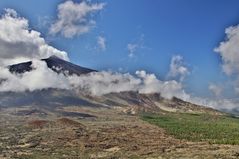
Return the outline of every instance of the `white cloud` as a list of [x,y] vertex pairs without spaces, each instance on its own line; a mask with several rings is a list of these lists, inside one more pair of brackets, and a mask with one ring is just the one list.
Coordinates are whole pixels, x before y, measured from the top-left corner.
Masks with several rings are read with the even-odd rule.
[[3,67],[0,67],[0,75],[1,73],[0,82],[0,91],[3,92],[9,91],[16,92],[31,91],[44,89],[51,88],[56,88],[65,89],[69,88],[69,84],[66,79],[64,75],[60,74],[59,75],[47,67],[46,63],[44,61],[34,60],[33,61],[32,66],[33,70],[29,72],[26,72],[20,75],[21,74],[14,74],[10,73],[8,69]]
[[223,90],[222,87],[219,86],[214,84],[209,84],[209,85],[208,89],[216,96],[220,96]]
[[130,75],[129,73],[121,74],[123,73],[101,72],[94,72],[84,75],[79,76],[75,75],[69,76],[65,76],[62,74],[58,74],[47,67],[46,63],[43,61],[38,61],[34,60],[32,66],[33,70],[30,72],[26,72],[20,75],[18,74],[13,74],[8,71],[8,69],[0,67],[1,80],[0,85],[0,92],[11,91],[18,92],[39,90],[51,88],[67,89],[72,90],[78,90],[92,95],[99,96],[110,93],[115,92],[135,91],[141,93],[160,93],[163,97],[170,98],[176,96],[185,100],[190,97],[184,92],[181,84],[176,81],[162,81],[158,79],[154,74],[147,74],[144,70],[136,71],[135,75]]
[[95,21],[91,19],[92,13],[94,13],[103,9],[105,5],[105,3],[91,4],[88,2],[83,1],[79,3],[75,3],[72,1],[67,1],[58,5],[58,10],[57,19],[54,24],[51,25],[50,29],[50,33],[53,34],[61,33],[64,37],[69,38],[74,37],[72,36],[80,35],[86,33],[94,26],[96,22]]
[[168,77],[171,78],[179,78],[180,81],[184,81],[182,80],[186,77],[185,76],[189,74],[189,71],[187,67],[185,66],[184,65],[183,61],[183,57],[179,55],[175,55],[177,56],[173,56],[171,60],[170,67],[170,72],[169,70]]
[[239,44],[239,25],[235,26],[232,26],[228,28],[225,30],[226,36],[226,40],[220,43],[219,47],[215,48],[215,51],[219,53],[220,54],[223,61],[223,66],[222,64],[223,70],[227,75],[231,75],[234,73],[238,74],[239,72]]
[[235,91],[238,95],[239,93],[239,78],[238,76],[235,82],[234,83]]
[[15,10],[11,9],[5,9],[5,14],[1,16],[0,21],[0,65],[6,65],[14,62],[20,62],[28,60],[35,59],[46,58],[52,55],[55,55],[68,61],[68,57],[66,52],[62,51],[59,50],[47,44],[43,37],[42,38],[40,33],[36,31],[29,28],[29,24],[27,19],[18,16]]
[[174,96],[178,97],[184,100],[187,100],[189,97],[184,91],[181,83],[178,82],[174,80],[170,81],[162,81],[158,79],[157,78],[154,74],[148,74],[144,71],[143,70],[141,71],[136,71],[136,75],[142,80],[142,85],[140,86],[138,91],[141,93],[146,93],[144,94],[151,93],[161,93],[162,96],[167,98],[171,98]]
[[186,101],[188,101],[192,103],[193,103],[204,106],[210,107],[215,109],[220,110],[226,111],[232,113],[237,113],[233,110],[235,110],[239,111],[238,108],[239,110],[239,100],[235,99],[228,99],[224,98],[218,99],[211,99],[207,98],[193,97],[191,96],[189,100]]
[[99,96],[113,92],[133,91],[137,91],[138,87],[138,86],[141,82],[140,79],[135,78],[131,75],[127,73],[125,74],[108,72],[102,71],[104,72],[95,72],[85,75],[79,77],[77,76],[72,76],[68,78],[71,80],[74,87],[85,91],[93,95]]
[[220,45],[216,48],[215,49],[216,52],[219,53],[222,59],[223,64],[222,65],[223,71],[234,81],[235,91],[237,94],[239,91],[239,86],[238,82],[239,76],[239,25],[235,26],[232,26],[228,28],[227,27],[225,31],[226,35],[226,40],[220,43]]
[[[235,92],[239,93],[239,40],[239,25],[235,26],[232,26],[225,29],[226,37],[224,41],[222,41],[218,47],[213,50],[218,53],[220,56],[222,60],[222,68],[223,72],[227,75],[232,82],[235,90]],[[208,106],[218,109],[225,110],[231,113],[235,113],[235,111],[239,112],[239,102],[238,98],[224,98],[222,97],[214,99],[201,98],[197,97],[191,97],[189,101],[196,104]],[[209,89],[215,96],[219,96],[223,93],[223,89],[228,86],[220,86],[213,84],[209,84]]]
[[98,47],[101,49],[99,50],[105,51],[106,49],[106,41],[104,37],[100,36],[97,37],[97,41]]

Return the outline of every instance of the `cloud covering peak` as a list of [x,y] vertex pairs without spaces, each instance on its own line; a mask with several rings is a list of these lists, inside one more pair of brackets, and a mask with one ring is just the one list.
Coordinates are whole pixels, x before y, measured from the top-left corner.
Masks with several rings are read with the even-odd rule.
[[30,72],[26,72],[22,74],[13,74],[6,68],[0,67],[1,78],[0,79],[0,92],[17,92],[32,91],[46,89],[50,88],[63,89],[83,92],[83,93],[95,96],[99,96],[110,93],[115,93],[129,91],[133,91],[146,94],[151,93],[160,93],[163,97],[167,98],[171,98],[175,96],[179,97],[185,100],[189,97],[184,91],[181,83],[179,83],[176,81],[162,81],[158,79],[154,74],[147,74],[145,70],[136,71],[135,76],[128,73],[122,74],[122,73],[102,71],[100,72],[93,72],[85,74],[78,76],[74,74],[73,75],[69,75],[61,73],[59,74],[48,68],[45,62],[37,60],[33,60],[31,67],[33,68]]

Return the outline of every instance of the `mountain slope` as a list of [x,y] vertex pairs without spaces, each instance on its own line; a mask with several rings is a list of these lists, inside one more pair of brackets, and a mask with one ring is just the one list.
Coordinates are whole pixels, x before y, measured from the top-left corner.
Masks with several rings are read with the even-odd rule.
[[[91,72],[95,72],[96,70],[91,69],[79,66],[61,59],[56,56],[51,56],[51,57],[44,59],[41,60],[44,61],[45,61],[48,67],[52,69],[54,71],[58,73],[66,73],[66,72],[70,75],[74,74],[78,75],[78,76],[82,74],[86,74]],[[8,67],[10,71],[10,72],[15,73],[22,73],[33,70],[32,69],[32,66],[31,68],[32,62],[30,61],[28,62],[27,62],[11,65]]]
[[[140,93],[131,91],[127,92],[111,93],[101,96],[93,96],[89,94],[85,94],[80,88],[77,90],[47,89],[39,90],[35,91],[17,92],[0,92],[0,105],[7,107],[12,106],[24,106],[28,105],[48,108],[52,110],[57,107],[72,106],[72,105],[86,107],[99,107],[114,108],[118,108],[124,112],[129,114],[133,114],[143,112],[156,112],[165,111],[172,112],[195,113],[211,113],[216,114],[220,112],[206,107],[200,106],[181,100],[177,98],[169,99],[163,98],[159,93],[147,94],[140,94]],[[71,63],[61,59],[55,56],[51,56],[51,57],[41,60],[46,62],[47,66],[54,71],[58,73],[62,73],[66,75],[70,75],[75,74],[79,76],[85,74],[96,71],[91,69],[85,68]],[[31,66],[32,62],[30,60],[29,62],[21,63],[9,66],[9,70],[13,73],[23,73],[27,71],[31,71],[33,69]]]

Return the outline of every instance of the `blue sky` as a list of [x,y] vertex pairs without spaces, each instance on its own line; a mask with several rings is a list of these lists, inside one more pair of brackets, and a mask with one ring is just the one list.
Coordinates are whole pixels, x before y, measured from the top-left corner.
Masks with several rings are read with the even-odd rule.
[[[50,25],[57,17],[57,6],[65,1],[59,0],[43,0],[39,1],[27,0],[0,0],[0,6],[1,14],[5,8],[11,8],[15,10],[22,16],[29,20],[30,26],[33,29],[39,31],[49,44],[61,50],[68,52],[71,61],[77,64],[99,70],[108,70],[128,72],[134,73],[137,70],[143,69],[156,74],[159,78],[164,79],[168,72],[171,58],[175,55],[182,55],[185,65],[189,68],[190,72],[184,82],[187,91],[200,96],[209,96],[212,94],[207,90],[210,83],[223,84],[228,82],[228,78],[221,70],[222,61],[219,55],[213,51],[215,47],[218,47],[220,42],[225,39],[225,28],[239,24],[239,0],[156,0],[152,1],[146,0],[133,0],[129,1],[123,0],[101,0],[95,1],[93,0],[89,3],[106,3],[103,9],[92,17],[96,23],[94,27],[88,32],[84,34],[70,38],[66,38],[60,35],[49,35],[49,29]],[[97,45],[97,37],[104,37],[106,46],[105,50],[99,49]],[[132,44],[137,45],[133,57],[129,57],[128,44]],[[81,1],[73,1],[78,4]],[[228,92],[230,95],[230,88]]]

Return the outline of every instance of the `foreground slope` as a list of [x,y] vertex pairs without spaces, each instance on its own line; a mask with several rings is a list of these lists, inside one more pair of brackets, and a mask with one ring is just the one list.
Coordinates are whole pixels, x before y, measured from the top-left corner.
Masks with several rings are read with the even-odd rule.
[[[155,123],[150,124],[157,116],[163,118],[160,124],[167,121],[173,123],[183,121],[187,115],[179,113],[171,113],[163,111],[154,115],[151,119],[147,113],[147,119],[150,119],[149,123],[141,120],[141,115],[130,115],[116,108],[109,109],[109,108],[81,106],[76,105],[74,106],[64,106],[49,110],[44,108],[37,108],[33,106],[15,107],[11,108],[7,107],[0,109],[0,158],[37,159],[41,158],[48,159],[56,159],[60,158],[65,159],[71,158],[78,159],[84,158],[89,159],[134,158],[149,158],[153,159],[164,158],[204,159],[217,158],[233,159],[238,157],[239,151],[239,145],[234,145],[216,144],[207,142],[207,140],[203,140],[194,142],[185,138],[180,138],[174,134],[170,133],[169,129],[173,129],[172,125],[165,126],[163,125],[154,126]],[[224,116],[215,114],[207,115],[208,118],[200,118],[202,114],[198,116],[193,115],[203,120],[197,120],[199,126],[206,120],[218,120]],[[192,127],[183,133],[194,133]],[[212,122],[210,126],[214,127],[221,123]],[[176,132],[186,130],[182,126],[183,130],[179,127]],[[177,115],[175,121],[169,120]],[[234,123],[227,123],[230,128]],[[195,125],[194,130],[201,129]],[[226,132],[224,136],[231,135]],[[225,130],[220,130],[222,135]],[[238,122],[239,118],[234,120]],[[202,140],[204,136],[200,136]]]

